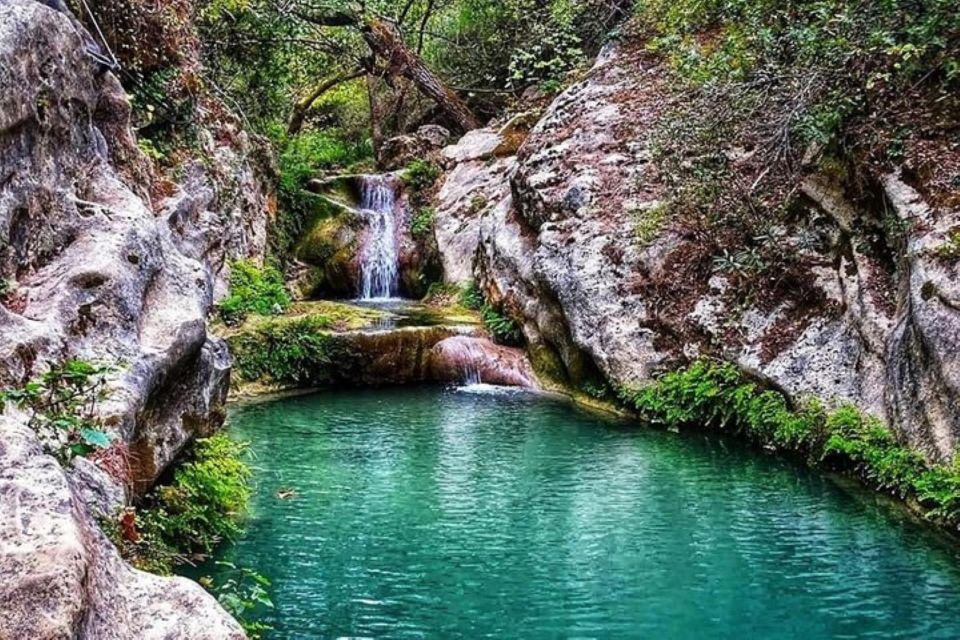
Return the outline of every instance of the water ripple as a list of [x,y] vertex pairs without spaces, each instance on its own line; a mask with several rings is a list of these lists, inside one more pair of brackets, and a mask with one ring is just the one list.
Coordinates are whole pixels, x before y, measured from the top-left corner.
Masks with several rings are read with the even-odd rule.
[[[885,505],[847,493],[822,477],[728,441],[647,431],[609,422],[535,396],[474,389],[467,393],[425,389],[327,394],[241,408],[232,417],[234,432],[253,443],[257,456],[255,508],[245,537],[223,552],[231,561],[258,569],[272,578],[276,611],[266,613],[276,638],[805,638],[960,638],[960,578],[955,550]],[[276,491],[291,487],[298,492],[294,499],[277,500]]]

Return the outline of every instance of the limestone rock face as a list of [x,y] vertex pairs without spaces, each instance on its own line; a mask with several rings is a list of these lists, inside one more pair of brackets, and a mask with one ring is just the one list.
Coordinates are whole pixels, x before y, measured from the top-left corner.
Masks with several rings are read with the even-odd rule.
[[0,619],[0,638],[15,640],[26,638],[121,640],[137,638],[190,638],[216,640],[238,640],[245,637],[241,629],[200,586],[184,578],[164,578],[134,570],[122,561],[113,545],[105,538],[58,461],[44,454],[30,429],[7,418],[0,418],[0,518],[0,537],[4,544],[0,564],[0,595],[3,599],[3,615]]
[[[0,274],[6,282],[0,317],[0,385],[19,384],[42,372],[50,364],[72,356],[112,366],[109,400],[100,408],[110,431],[137,453],[130,482],[139,490],[147,488],[189,441],[220,426],[228,384],[229,357],[222,341],[207,334],[206,319],[215,298],[225,290],[229,260],[262,256],[271,201],[256,145],[242,135],[201,134],[205,162],[183,167],[183,181],[166,190],[173,195],[151,199],[154,169],[138,149],[129,125],[129,102],[119,82],[86,53],[90,37],[70,15],[33,0],[5,0],[0,6]],[[0,424],[0,509],[4,516],[0,562],[5,606],[0,621],[0,638],[224,638],[243,637],[238,625],[197,585],[185,580],[157,578],[126,567],[96,526],[90,505],[104,510],[123,498],[118,483],[87,461],[68,473],[42,452],[33,434],[10,409]]]
[[850,402],[886,420],[902,437],[937,461],[953,456],[960,436],[958,340],[960,333],[958,259],[945,259],[943,250],[960,224],[960,211],[930,211],[918,192],[898,175],[878,176],[878,199],[894,210],[906,232],[905,247],[895,261],[868,251],[856,239],[856,227],[883,215],[852,203],[830,179],[812,174],[800,187],[807,199],[806,216],[772,231],[799,266],[796,271],[747,284],[714,268],[721,242],[673,225],[664,211],[665,181],[651,160],[654,130],[672,96],[659,60],[643,52],[615,46],[604,51],[585,79],[556,98],[513,156],[507,130],[480,129],[444,150],[447,172],[438,196],[435,230],[448,282],[478,281],[488,298],[521,324],[537,371],[577,387],[599,375],[616,384],[636,385],[702,354],[725,358],[797,398],[814,395],[830,403]]

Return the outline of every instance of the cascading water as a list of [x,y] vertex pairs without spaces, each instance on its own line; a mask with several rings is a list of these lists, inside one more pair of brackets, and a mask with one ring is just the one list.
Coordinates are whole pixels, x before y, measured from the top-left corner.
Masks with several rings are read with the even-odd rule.
[[364,176],[362,180],[360,209],[368,222],[369,232],[360,255],[360,272],[361,277],[360,298],[365,300],[376,299],[388,299],[394,297],[398,289],[399,275],[395,211],[395,187],[385,176]]

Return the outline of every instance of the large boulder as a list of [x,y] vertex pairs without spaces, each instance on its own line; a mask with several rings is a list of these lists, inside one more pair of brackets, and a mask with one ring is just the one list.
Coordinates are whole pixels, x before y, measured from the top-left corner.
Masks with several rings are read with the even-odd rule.
[[433,380],[443,382],[467,382],[537,389],[539,386],[526,355],[521,349],[496,344],[487,337],[467,336],[453,336],[440,341],[432,347],[429,356],[429,364],[430,376]]

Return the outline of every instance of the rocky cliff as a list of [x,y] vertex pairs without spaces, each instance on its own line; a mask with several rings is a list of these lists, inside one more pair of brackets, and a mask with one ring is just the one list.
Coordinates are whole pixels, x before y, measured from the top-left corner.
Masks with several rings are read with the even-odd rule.
[[0,426],[0,540],[0,596],[4,602],[0,638],[228,638],[244,636],[238,626],[200,586],[183,579],[155,577],[127,567],[94,521],[124,503],[124,484],[136,491],[149,486],[192,438],[212,432],[222,421],[231,359],[223,342],[207,334],[206,320],[216,296],[224,290],[229,259],[262,257],[271,202],[262,152],[229,115],[221,112],[214,128],[203,128],[193,156],[178,167],[176,183],[160,177],[139,150],[129,124],[130,104],[117,78],[103,67],[97,43],[59,3],[7,0],[0,2],[0,264],[5,284],[0,317],[0,376],[4,385],[22,384],[52,364],[73,357],[113,366],[102,414],[113,436],[130,451],[131,477],[112,477],[80,457],[67,470],[43,451],[21,415],[9,406]]
[[[872,176],[873,199],[853,201],[832,177],[811,169],[798,187],[798,214],[769,230],[781,251],[791,254],[791,267],[745,278],[724,241],[722,225],[709,229],[686,226],[670,218],[664,196],[668,179],[652,160],[655,128],[678,95],[668,84],[664,62],[639,48],[607,48],[584,79],[557,97],[528,134],[518,130],[517,119],[503,126],[474,131],[444,152],[448,171],[438,197],[436,233],[448,280],[459,283],[475,277],[491,300],[519,321],[539,370],[575,388],[603,381],[632,387],[700,355],[728,359],[796,399],[813,396],[831,403],[850,402],[886,420],[902,438],[936,461],[954,454],[960,434],[957,394],[960,387],[958,262],[952,254],[960,210],[924,202],[922,180],[902,170]],[[897,229],[882,236],[883,252],[876,249],[878,220]],[[744,149],[727,149],[730,157],[749,155]],[[526,135],[518,151],[515,140]]]

